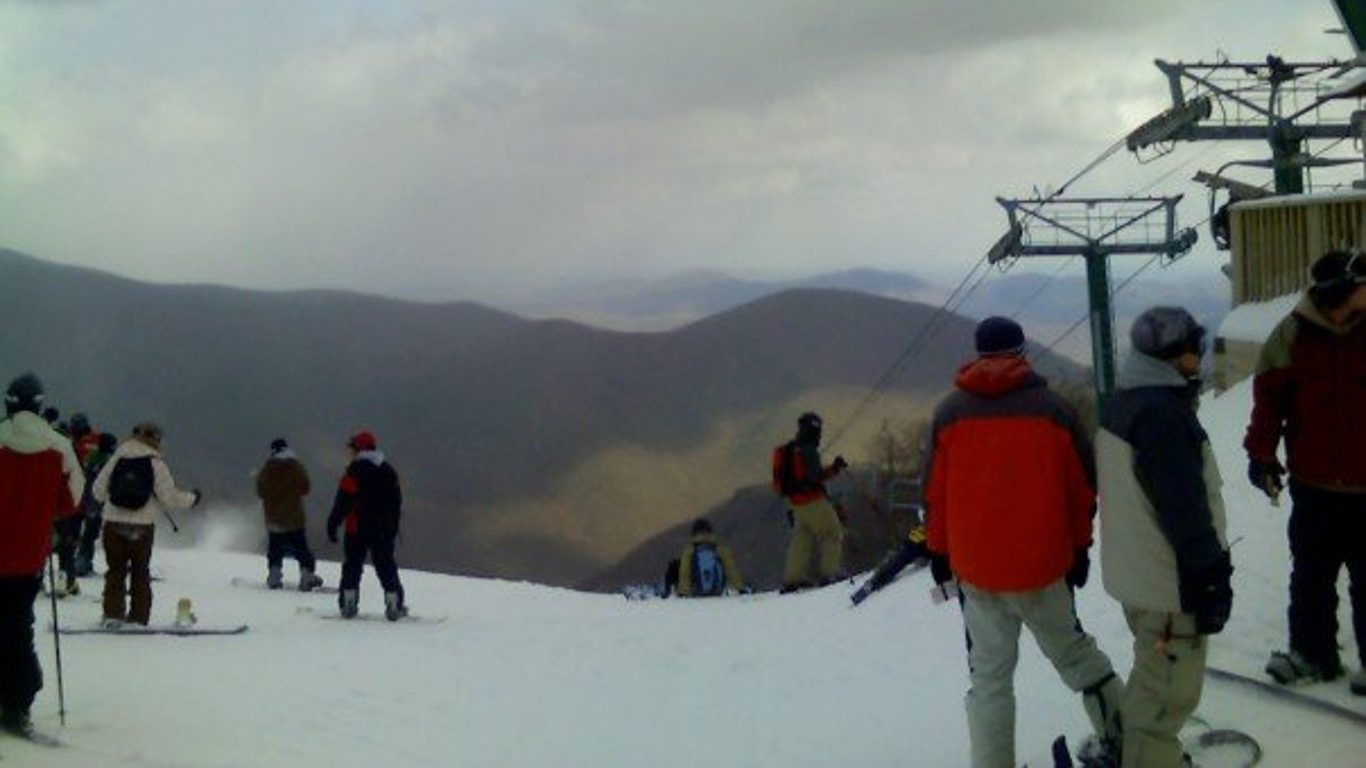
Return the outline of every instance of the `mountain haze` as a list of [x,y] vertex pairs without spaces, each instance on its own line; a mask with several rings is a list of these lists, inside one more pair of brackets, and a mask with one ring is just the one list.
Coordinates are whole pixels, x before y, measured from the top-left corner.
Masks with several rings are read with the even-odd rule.
[[[730,498],[736,489],[765,480],[769,447],[789,436],[796,414],[811,407],[823,411],[832,434],[851,427],[838,449],[855,461],[884,419],[907,418],[946,386],[971,347],[971,321],[949,316],[923,352],[854,425],[841,423],[932,315],[931,307],[850,292],[797,289],[761,299],[667,333],[612,333],[565,321],[530,321],[470,303],[420,304],[339,292],[260,292],[209,286],[150,285],[0,250],[0,326],[11,329],[0,348],[0,378],[32,368],[46,381],[52,402],[65,412],[86,411],[96,424],[124,434],[134,421],[155,419],[165,426],[167,458],[184,484],[203,487],[209,499],[235,506],[208,512],[256,519],[251,479],[272,437],[287,436],[315,474],[309,509],[315,542],[345,459],[344,441],[357,427],[372,429],[402,475],[407,503],[399,560],[409,567],[573,584],[611,565],[641,542]],[[251,526],[243,546],[257,547],[260,530]]]

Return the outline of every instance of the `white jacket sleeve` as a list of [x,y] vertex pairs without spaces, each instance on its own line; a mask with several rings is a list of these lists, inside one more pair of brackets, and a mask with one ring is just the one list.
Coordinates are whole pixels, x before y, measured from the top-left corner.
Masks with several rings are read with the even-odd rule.
[[159,457],[153,458],[154,486],[156,499],[165,507],[173,509],[186,510],[194,506],[197,497],[191,492],[183,491],[177,487],[169,469],[165,462]]
[[71,499],[73,509],[79,508],[85,490],[85,477],[69,441],[63,440],[60,447],[63,458],[63,472],[66,478]]

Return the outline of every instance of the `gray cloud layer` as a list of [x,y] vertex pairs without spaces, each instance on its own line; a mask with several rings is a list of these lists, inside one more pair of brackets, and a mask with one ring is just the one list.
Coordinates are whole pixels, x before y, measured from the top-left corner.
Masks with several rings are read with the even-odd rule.
[[[1258,60],[1271,50],[1318,57],[1346,54],[1345,45],[1319,33],[1335,22],[1329,5],[1277,0],[1220,0],[1192,9],[1177,0],[1117,1],[721,2],[133,2],[0,4],[0,223],[6,246],[145,278],[274,287],[339,286],[423,298],[481,297],[564,280],[712,266],[753,273],[798,272],[855,264],[951,270],[974,259],[1004,223],[991,197],[1061,180],[1166,102],[1165,86],[1150,60],[1212,58],[1216,50]],[[1120,157],[1096,174],[1094,192],[1126,192],[1157,174]]]

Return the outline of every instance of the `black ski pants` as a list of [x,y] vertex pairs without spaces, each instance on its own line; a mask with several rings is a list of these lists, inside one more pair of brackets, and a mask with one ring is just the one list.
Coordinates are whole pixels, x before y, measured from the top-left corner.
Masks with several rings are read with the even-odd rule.
[[1338,600],[1337,583],[1342,567],[1346,565],[1349,575],[1353,625],[1361,664],[1366,668],[1366,493],[1340,493],[1309,486],[1292,480],[1289,487],[1293,503],[1288,530],[1292,562],[1288,616],[1291,648],[1315,663],[1329,664],[1338,659]]
[[395,558],[395,542],[392,536],[380,535],[362,530],[355,533],[347,533],[343,541],[344,557],[340,586],[341,590],[359,590],[365,560],[368,554],[380,583],[386,592],[398,593],[400,605],[404,604],[403,591]]
[[0,716],[11,718],[27,715],[37,693],[42,687],[42,672],[34,645],[34,604],[40,589],[41,576],[0,576],[0,711]]
[[296,559],[301,569],[311,572],[315,570],[316,560],[307,542],[305,529],[299,529],[294,531],[280,532],[268,532],[267,558],[269,567],[273,569],[282,568],[284,557],[291,556]]

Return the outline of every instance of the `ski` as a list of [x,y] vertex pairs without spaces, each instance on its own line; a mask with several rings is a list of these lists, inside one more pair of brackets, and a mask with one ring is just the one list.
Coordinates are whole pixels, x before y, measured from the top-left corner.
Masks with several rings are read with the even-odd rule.
[[63,627],[58,631],[63,635],[94,635],[92,634],[141,636],[148,635],[194,636],[236,635],[245,633],[248,629],[247,624],[214,626],[210,625],[192,625],[186,626],[164,625],[138,625],[134,624],[111,628],[102,626],[86,627]]
[[242,577],[232,577],[229,582],[231,586],[287,594],[311,594],[338,595],[339,589],[334,586],[320,586],[307,590],[300,590],[295,587],[282,586],[276,589],[272,589],[263,581]]
[[1311,709],[1343,719],[1360,726],[1366,725],[1366,713],[1329,701],[1317,698],[1279,684],[1208,665],[1205,674],[1213,679],[1238,685],[1265,693],[1287,703]]

